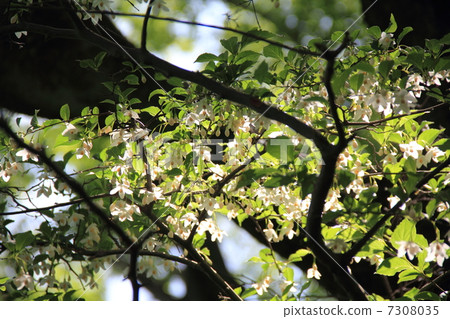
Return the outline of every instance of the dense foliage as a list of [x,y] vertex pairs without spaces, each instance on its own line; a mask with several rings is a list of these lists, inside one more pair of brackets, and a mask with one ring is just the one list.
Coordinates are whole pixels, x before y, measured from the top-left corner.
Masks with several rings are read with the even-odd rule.
[[[177,67],[138,47],[120,47],[97,28],[101,14],[84,10],[108,10],[108,1],[66,2],[77,30],[58,29],[26,23],[26,7],[10,8],[11,32],[18,36],[35,32],[57,37],[75,37],[96,44],[103,50],[91,59],[80,60],[80,67],[100,72],[111,55],[124,58],[120,71],[103,84],[109,92],[99,104],[110,108],[105,113],[97,106],[87,106],[75,116],[67,104],[60,107],[60,118],[43,120],[36,115],[29,119],[3,112],[0,124],[0,258],[16,273],[0,279],[4,299],[77,299],[82,293],[96,286],[96,280],[119,259],[127,261],[124,276],[130,280],[136,300],[146,277],[164,281],[188,266],[200,271],[217,286],[223,299],[239,300],[255,295],[260,299],[298,300],[321,294],[318,298],[436,300],[447,299],[450,198],[449,139],[442,128],[422,116],[440,108],[448,108],[450,72],[448,49],[450,37],[426,41],[426,48],[402,46],[402,39],[412,30],[405,28],[394,37],[397,27],[394,16],[386,31],[374,26],[366,30],[371,39],[364,45],[355,45],[359,32],[334,32],[328,41],[312,39],[307,47],[283,45],[279,36],[264,30],[241,31],[221,41],[222,54],[203,53],[196,61],[205,65],[201,72],[190,72]],[[253,255],[249,262],[261,265],[260,273],[234,274],[231,280],[207,247],[228,240],[217,221],[234,223],[267,246]],[[150,80],[166,84],[148,93],[148,101],[135,97],[135,90]],[[33,230],[20,232],[17,224],[26,219],[32,220]],[[155,0],[149,8],[163,12],[170,4]],[[298,267],[303,270],[307,277],[298,283]],[[57,203],[46,204],[46,199],[57,196]],[[317,283],[327,291],[318,290]]]

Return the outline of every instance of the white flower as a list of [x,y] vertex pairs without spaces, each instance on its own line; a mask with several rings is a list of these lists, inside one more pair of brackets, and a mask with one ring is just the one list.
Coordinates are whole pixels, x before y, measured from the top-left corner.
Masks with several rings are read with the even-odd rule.
[[116,216],[118,216],[119,220],[122,222],[126,220],[133,221],[133,214],[140,214],[140,210],[138,206],[136,205],[130,205],[125,202],[126,201],[120,200],[118,200],[113,203],[110,206],[111,215]]
[[416,244],[416,243],[408,241],[398,241],[397,244],[399,244],[398,252],[397,257],[401,257],[407,254],[409,259],[412,260],[416,254],[417,254],[423,250]]
[[399,146],[402,153],[403,151],[403,157],[407,159],[409,157],[411,157],[417,160],[418,159],[420,154],[421,154],[424,147],[414,141],[409,142],[411,143],[405,144],[400,144]]
[[271,242],[271,241],[278,242],[279,240],[278,236],[276,232],[273,228],[274,225],[273,224],[270,220],[267,226],[267,229],[264,229],[263,231],[268,241]]
[[118,129],[120,130],[116,130],[110,133],[111,141],[111,146],[116,146],[122,143],[123,142],[125,142],[132,136],[131,133],[123,129]]
[[188,227],[191,225],[198,224],[198,220],[194,213],[187,213],[181,217],[180,220],[182,222],[184,227]]
[[413,94],[413,93],[404,89],[402,89],[395,93],[394,98],[394,111],[399,114],[406,113],[404,114],[409,114],[411,106],[413,106],[417,101],[417,100]]
[[221,243],[224,236],[228,235],[227,234],[225,231],[221,230],[220,229],[216,227],[216,228],[211,234],[211,239],[213,242],[217,240],[217,241]]
[[381,113],[385,113],[386,116],[389,111],[390,111],[389,105],[385,97],[385,96],[380,93],[376,93],[374,94],[369,96],[366,101],[366,104],[370,106],[377,112]]
[[30,290],[34,289],[34,285],[32,276],[31,276],[27,273],[21,273],[18,277],[14,278],[13,281],[17,288],[17,290],[20,290],[26,287]]
[[193,113],[188,113],[184,119],[184,121],[187,126],[198,125],[200,122],[197,114]]
[[153,186],[152,189],[152,191],[148,191],[144,190],[140,193],[145,195],[144,196],[142,200],[142,204],[145,205],[147,205],[157,200],[161,200],[164,199],[163,190],[159,187]]
[[382,161],[384,165],[389,164],[396,164],[397,162],[396,153],[389,153],[389,154],[385,156],[385,157]]
[[444,262],[444,260],[448,258],[447,251],[449,248],[448,244],[437,242],[439,241],[433,241],[427,249],[428,254],[425,260],[426,262],[435,261],[436,261],[438,265],[442,267]]
[[266,276],[262,281],[254,284],[252,284],[252,286],[256,291],[258,295],[262,295],[265,292],[267,292],[267,288],[269,287],[271,280],[272,279],[268,276]]
[[62,133],[63,136],[67,136],[71,137],[75,135],[78,131],[78,130],[74,125],[70,123],[66,123],[66,128]]
[[100,240],[100,233],[98,228],[96,224],[94,223],[93,223],[89,225],[86,230],[87,233],[89,238],[96,242],[99,242]]
[[123,199],[125,196],[125,194],[129,194],[129,195],[133,193],[129,188],[130,185],[128,181],[126,180],[122,183],[120,183],[116,182],[116,187],[114,188],[110,191],[110,195],[114,195],[114,194],[118,193],[120,198]]
[[213,234],[216,230],[216,226],[211,218],[208,218],[200,222],[198,229],[197,227],[197,233],[201,235],[206,231],[210,232],[210,234]]
[[207,196],[206,198],[205,196],[200,204],[200,209],[203,209],[207,211],[209,216],[211,216],[214,210],[219,208],[219,206],[215,198],[214,198]]
[[425,156],[427,158],[428,162],[431,160],[432,160],[437,163],[439,162],[438,158],[444,156],[445,156],[445,152],[441,151],[438,147],[430,147]]
[[382,32],[381,35],[380,39],[378,41],[379,45],[384,49],[386,49],[392,44],[390,43],[395,44],[395,42],[393,39],[393,34],[391,33]]
[[321,276],[321,273],[318,271],[316,263],[315,265],[314,263],[313,267],[308,269],[307,272],[307,278],[314,278],[318,280],[320,280]]
[[38,162],[38,157],[35,155],[31,153],[27,150],[26,149],[22,149],[16,153],[16,156],[18,156],[22,157],[22,161],[28,161],[30,159],[36,162]]
[[166,4],[165,1],[161,0],[154,0],[152,4],[151,5],[153,9],[152,14],[154,15],[158,15],[161,10],[168,12],[169,10],[167,6],[166,8]]
[[84,215],[78,213],[74,213],[69,217],[68,224],[73,227],[77,226],[80,220],[84,220]]
[[111,6],[112,2],[111,0],[93,0],[92,2],[92,6],[93,8],[97,8],[102,11],[104,11],[111,10]]
[[88,158],[90,158],[90,151],[92,148],[92,143],[88,141],[83,141],[82,146],[83,147],[78,148],[76,152],[76,158],[79,159],[83,158],[85,156]]
[[439,73],[436,73],[433,71],[428,72],[430,78],[427,82],[427,86],[435,85],[440,86],[441,86],[441,84],[440,80],[443,79],[443,75]]

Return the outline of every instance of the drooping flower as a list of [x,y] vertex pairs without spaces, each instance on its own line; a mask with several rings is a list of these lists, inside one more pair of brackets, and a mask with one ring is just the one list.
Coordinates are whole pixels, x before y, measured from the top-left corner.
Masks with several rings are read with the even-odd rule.
[[444,260],[448,258],[447,251],[450,247],[445,243],[441,243],[437,241],[433,241],[427,249],[427,256],[425,260],[426,262],[435,261],[436,261],[438,265],[442,267],[444,262]]
[[262,281],[254,284],[252,284],[252,286],[256,291],[258,295],[262,295],[265,291],[266,293],[271,281],[271,277],[270,276],[266,276]]
[[400,90],[394,94],[394,101],[393,108],[394,106],[394,111],[399,114],[408,114],[410,113],[410,109],[417,101],[417,100],[413,94],[413,93],[404,89]]
[[129,188],[130,186],[129,182],[126,180],[125,180],[121,183],[116,182],[116,187],[111,190],[109,194],[113,195],[117,193],[122,200],[125,196],[125,194],[129,194],[129,195],[133,193]]
[[143,190],[142,189],[140,193],[145,195],[143,196],[142,203],[143,205],[147,205],[157,200],[161,200],[164,199],[163,190],[159,187],[153,186],[152,189],[152,191]]
[[399,144],[399,146],[402,153],[403,151],[403,157],[407,159],[409,157],[411,157],[417,160],[419,158],[419,154],[421,154],[424,147],[414,141],[409,142],[411,143],[405,144]]
[[422,251],[422,250],[415,242],[407,241],[398,241],[397,244],[399,244],[398,253],[397,252],[397,257],[401,257],[407,254],[407,255],[410,260],[414,259],[415,255]]
[[379,40],[378,41],[379,45],[384,49],[387,49],[391,44],[395,44],[395,42],[393,39],[393,34],[391,33],[382,32]]
[[17,288],[17,290],[20,290],[26,287],[27,288],[30,290],[34,289],[34,284],[32,276],[31,276],[27,273],[23,273],[23,271],[20,275],[13,279],[13,282]]
[[312,267],[307,270],[307,278],[314,278],[318,280],[320,280],[321,276],[321,273],[319,272],[316,264],[315,263]]
[[70,123],[66,123],[66,128],[62,133],[63,136],[68,136],[70,137],[75,136],[78,131],[78,130],[74,125]]
[[169,10],[164,0],[154,0],[151,5],[153,10],[152,13],[154,15],[158,15],[162,9],[163,12],[164,11],[168,12]]

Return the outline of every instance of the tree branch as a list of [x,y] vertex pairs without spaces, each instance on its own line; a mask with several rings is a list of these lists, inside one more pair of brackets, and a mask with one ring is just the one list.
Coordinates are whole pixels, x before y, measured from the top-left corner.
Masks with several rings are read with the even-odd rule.
[[391,216],[395,215],[402,205],[409,201],[414,199],[419,194],[419,190],[430,180],[438,174],[445,168],[450,165],[450,157],[440,164],[432,171],[426,175],[416,184],[415,191],[411,192],[408,197],[404,200],[397,202],[397,204],[388,211],[385,214],[372,228],[368,230],[364,236],[357,242],[343,255],[343,259],[348,263],[354,255],[355,256],[362,248],[372,237],[386,222]]
[[141,37],[141,48],[142,50],[146,50],[147,34],[147,30],[149,18],[152,9],[152,5],[154,1],[155,0],[151,0],[148,4],[143,23]]
[[66,183],[72,190],[80,196],[87,205],[89,209],[103,220],[107,226],[119,235],[126,245],[132,246],[133,242],[124,231],[124,230],[110,219],[105,212],[94,203],[89,195],[85,191],[83,187],[77,181],[70,177],[62,170],[58,166],[54,164],[52,160],[42,151],[37,150],[26,143],[14,133],[3,116],[0,116],[0,126],[5,132],[9,136],[16,142],[18,146],[25,149],[38,156],[40,160],[52,170],[55,172],[59,179]]

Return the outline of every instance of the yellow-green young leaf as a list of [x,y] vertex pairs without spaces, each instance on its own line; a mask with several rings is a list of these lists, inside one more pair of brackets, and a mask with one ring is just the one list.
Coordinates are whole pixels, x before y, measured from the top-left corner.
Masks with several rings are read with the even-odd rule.
[[390,19],[390,24],[388,28],[387,28],[385,32],[390,33],[392,33],[396,31],[397,29],[397,24],[393,14],[391,14]]
[[397,249],[400,245],[396,242],[405,241],[414,241],[416,236],[416,232],[415,223],[405,218],[395,229],[391,237],[391,244]]
[[381,274],[381,275],[392,276],[401,271],[412,268],[412,265],[406,260],[403,258],[393,257],[391,258],[385,259],[380,265],[377,270],[376,273]]
[[399,274],[399,276],[398,283],[406,281],[410,281],[416,279],[419,275],[420,277],[421,273],[413,269],[407,269],[403,271]]
[[70,109],[68,104],[64,104],[60,109],[60,114],[61,118],[65,121],[68,121],[70,118]]
[[259,255],[263,262],[270,263],[274,262],[274,258],[270,249],[268,248],[263,248],[259,253]]
[[294,270],[292,268],[288,267],[284,268],[282,272],[283,272],[283,274],[284,278],[288,281],[293,281],[294,277]]
[[418,138],[418,142],[421,144],[423,144],[419,142],[423,142],[425,146],[426,145],[432,145],[432,144],[438,136],[443,130],[433,129],[427,129],[421,133]]
[[160,109],[159,108],[154,106],[150,106],[150,107],[145,108],[140,111],[145,112],[151,115],[152,116],[154,116],[160,112]]

